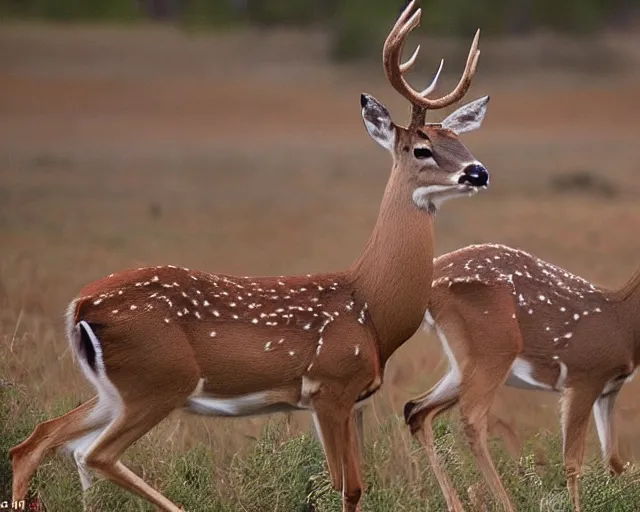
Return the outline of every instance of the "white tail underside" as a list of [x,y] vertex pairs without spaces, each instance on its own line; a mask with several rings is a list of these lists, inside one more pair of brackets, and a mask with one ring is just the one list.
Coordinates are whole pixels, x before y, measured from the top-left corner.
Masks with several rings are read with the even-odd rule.
[[[91,475],[84,461],[108,426],[116,420],[122,411],[123,403],[120,395],[116,388],[106,375],[100,342],[90,325],[85,320],[75,324],[74,320],[75,308],[75,301],[68,307],[67,318],[67,335],[71,350],[83,373],[96,390],[98,395],[98,402],[89,414],[84,420],[84,427],[91,429],[88,433],[65,444],[62,449],[72,452],[77,466],[83,490],[84,492],[91,486],[92,480]],[[90,368],[85,358],[80,351],[81,335],[82,328],[89,338],[95,352],[95,372]]]

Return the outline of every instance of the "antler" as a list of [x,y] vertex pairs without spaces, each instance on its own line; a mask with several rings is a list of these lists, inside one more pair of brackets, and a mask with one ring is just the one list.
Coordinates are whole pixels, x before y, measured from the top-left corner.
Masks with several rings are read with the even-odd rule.
[[405,63],[401,63],[402,50],[407,36],[420,23],[421,9],[419,8],[413,12],[417,0],[412,0],[403,11],[386,39],[383,50],[383,64],[388,80],[397,91],[411,103],[411,121],[410,128],[425,124],[426,109],[441,109],[461,99],[467,91],[475,73],[480,53],[478,43],[480,30],[478,29],[473,40],[462,77],[453,91],[442,97],[433,100],[426,97],[435,90],[444,62],[443,58],[439,67],[429,86],[420,92],[415,91],[404,78],[403,74],[413,68],[420,48],[419,44],[412,56]]

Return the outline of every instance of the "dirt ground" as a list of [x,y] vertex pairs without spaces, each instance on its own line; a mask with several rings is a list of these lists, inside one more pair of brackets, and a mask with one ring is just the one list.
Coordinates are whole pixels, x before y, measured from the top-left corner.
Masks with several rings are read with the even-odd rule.
[[[332,66],[324,59],[322,37],[291,33],[202,35],[155,27],[129,29],[19,25],[0,28],[0,336],[11,345],[8,380],[50,405],[59,395],[88,396],[89,389],[73,366],[61,331],[64,307],[84,283],[125,267],[166,263],[244,275],[318,272],[346,267],[357,257],[373,227],[391,159],[367,137],[360,117],[359,92],[370,92],[389,106],[397,122],[406,121],[407,106],[384,81],[381,67]],[[491,189],[475,197],[446,204],[437,220],[437,254],[477,242],[500,242],[520,247],[598,283],[613,287],[623,284],[640,263],[640,178],[640,124],[637,106],[640,96],[640,72],[630,64],[605,71],[563,70],[528,55],[530,68],[488,65],[492,50],[507,52],[498,42],[487,43],[469,99],[491,93],[491,104],[483,129],[463,137],[471,151],[491,170]],[[385,388],[369,420],[378,421],[391,410],[399,412],[406,398],[426,390],[444,372],[445,362],[435,340],[420,332],[396,353],[387,371]],[[558,429],[556,395],[504,389],[493,411],[523,441],[540,428]],[[640,459],[640,380],[624,388],[617,409],[622,452],[628,458]],[[439,59],[424,47],[413,83],[424,83]],[[445,86],[450,85],[462,67],[462,58],[447,60]],[[260,420],[236,420],[242,433],[255,433]],[[604,338],[593,343],[612,344],[617,340]]]

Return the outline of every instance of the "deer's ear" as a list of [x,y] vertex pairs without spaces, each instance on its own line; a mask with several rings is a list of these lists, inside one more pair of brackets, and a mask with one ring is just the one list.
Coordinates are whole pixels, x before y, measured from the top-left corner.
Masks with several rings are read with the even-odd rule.
[[489,100],[489,96],[485,96],[464,105],[455,111],[442,121],[442,126],[451,130],[457,134],[460,134],[480,128],[485,116]]
[[389,151],[394,151],[397,130],[386,107],[377,100],[371,96],[366,94],[361,94],[362,117],[366,128],[369,134],[376,142]]

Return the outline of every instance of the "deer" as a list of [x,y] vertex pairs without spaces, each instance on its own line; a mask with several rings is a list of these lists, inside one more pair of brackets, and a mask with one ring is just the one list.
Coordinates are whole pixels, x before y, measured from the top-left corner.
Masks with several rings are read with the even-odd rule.
[[387,108],[369,94],[361,94],[361,113],[368,135],[392,155],[392,166],[372,233],[361,254],[348,269],[332,273],[257,277],[216,274],[169,265],[123,270],[89,284],[71,301],[66,313],[66,335],[75,360],[97,395],[63,415],[37,425],[29,438],[10,450],[13,473],[12,492],[14,501],[25,497],[31,476],[47,454],[58,447],[73,453],[84,492],[90,487],[96,473],[167,512],[181,509],[124,465],[120,459],[125,450],[175,410],[216,417],[238,417],[299,410],[311,412],[334,489],[342,494],[343,511],[359,511],[363,488],[353,410],[378,391],[383,382],[386,360],[420,328],[431,292],[433,261],[434,216],[444,200],[475,194],[488,186],[489,172],[460,141],[459,134],[481,127],[489,100],[488,95],[458,108],[440,123],[426,123],[426,111],[442,109],[460,100],[467,93],[479,59],[477,31],[462,76],[453,91],[436,99],[429,97],[436,87],[442,64],[428,87],[419,93],[404,78],[415,62],[418,50],[403,64],[402,51],[406,36],[419,25],[422,12],[414,0],[405,8],[388,35],[383,48],[383,67],[390,85],[411,104],[411,119],[406,128],[394,123]]
[[514,510],[487,449],[487,416],[498,390],[504,385],[524,389],[560,393],[564,468],[568,490],[575,510],[580,512],[579,479],[584,456],[589,419],[592,410],[603,458],[613,474],[620,474],[627,467],[618,453],[613,420],[615,401],[623,385],[634,377],[640,363],[640,269],[620,289],[608,290],[521,250],[498,244],[469,245],[434,260],[434,278],[429,306],[425,314],[424,328],[437,334],[449,364],[448,372],[428,392],[407,402],[404,407],[404,420],[423,446],[451,512],[463,512],[462,505],[448,477],[438,463],[432,426],[435,418],[459,403],[463,430],[479,468],[497,501],[508,511]]

